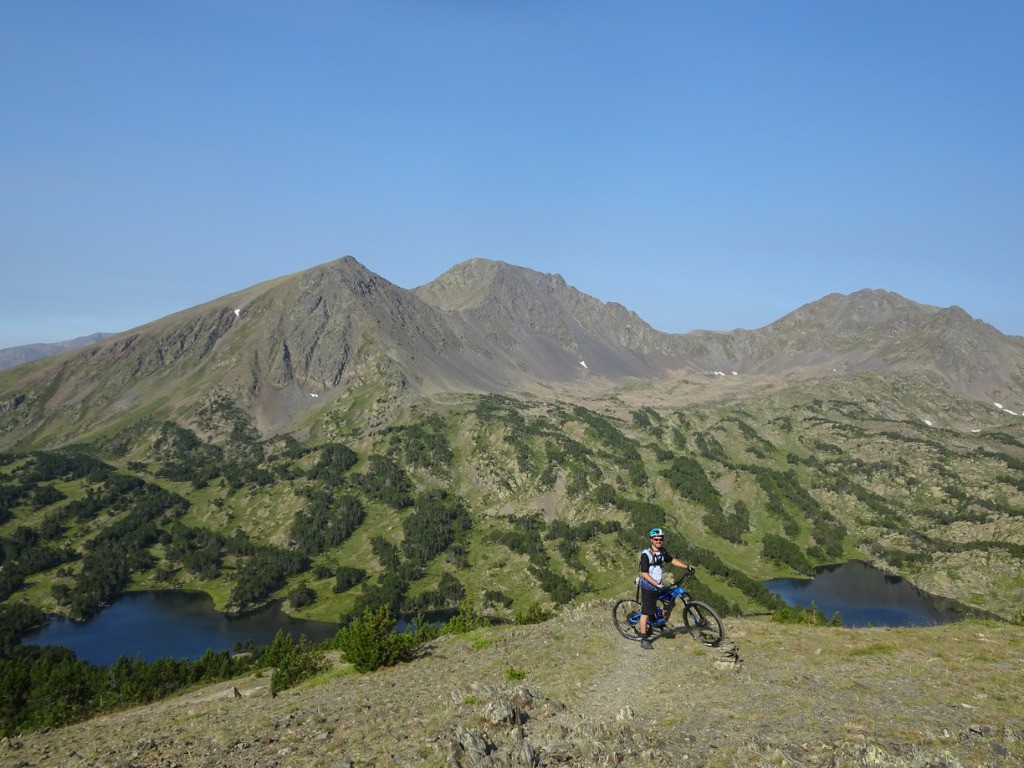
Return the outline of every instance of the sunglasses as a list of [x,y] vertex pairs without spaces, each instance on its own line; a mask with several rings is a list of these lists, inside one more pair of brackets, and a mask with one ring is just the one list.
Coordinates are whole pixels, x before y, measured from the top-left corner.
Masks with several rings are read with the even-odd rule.
[[660,541],[664,540],[664,537],[659,537],[652,537],[652,540],[655,541]]

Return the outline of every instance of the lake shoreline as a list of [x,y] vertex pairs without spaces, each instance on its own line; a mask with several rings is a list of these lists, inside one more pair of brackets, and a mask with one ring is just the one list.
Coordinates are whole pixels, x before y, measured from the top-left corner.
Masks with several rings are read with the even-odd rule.
[[845,627],[881,626],[892,627],[930,626],[955,622],[971,618],[1005,621],[1003,617],[964,604],[954,599],[925,592],[904,577],[887,572],[865,561],[852,560],[842,563],[818,566],[813,577],[767,579],[762,584],[790,606],[819,609],[827,618],[839,613]]

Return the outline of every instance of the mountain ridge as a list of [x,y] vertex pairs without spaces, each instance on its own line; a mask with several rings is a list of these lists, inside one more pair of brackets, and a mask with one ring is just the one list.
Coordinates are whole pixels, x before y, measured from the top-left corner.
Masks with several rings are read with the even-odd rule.
[[8,347],[0,349],[0,370],[2,370],[61,353],[70,350],[93,344],[114,335],[113,333],[98,332],[71,339],[48,343],[33,343]]
[[802,306],[759,330],[659,332],[621,304],[602,302],[570,286],[562,277],[483,258],[464,261],[425,285],[404,290],[347,257],[246,288],[99,341],[91,346],[0,372],[0,447],[31,443],[34,435],[61,441],[77,439],[165,402],[181,413],[218,391],[234,399],[265,435],[294,429],[311,409],[320,408],[367,382],[386,381],[393,391],[413,393],[541,391],[569,387],[604,388],[632,380],[659,384],[681,373],[703,376],[718,374],[775,379],[900,371],[938,375],[954,393],[978,400],[1006,402],[1019,413],[1024,399],[1024,338],[1010,337],[959,309],[923,306],[890,292],[867,288],[849,295],[833,294]]

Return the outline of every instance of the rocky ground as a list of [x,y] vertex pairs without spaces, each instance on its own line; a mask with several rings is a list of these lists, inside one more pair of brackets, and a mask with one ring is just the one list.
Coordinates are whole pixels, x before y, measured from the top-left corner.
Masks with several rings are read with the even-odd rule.
[[920,629],[835,629],[780,625],[762,617],[726,621],[728,640],[720,649],[706,649],[687,636],[659,639],[650,652],[620,637],[610,623],[610,602],[600,601],[575,608],[542,625],[483,629],[438,640],[416,661],[364,675],[346,673],[344,664],[311,683],[271,698],[266,674],[206,688],[159,703],[104,716],[66,728],[4,740],[0,747],[2,764],[19,768],[60,766],[122,768],[263,768],[369,766],[846,766],[1024,766],[1024,629],[1007,624],[971,623]]

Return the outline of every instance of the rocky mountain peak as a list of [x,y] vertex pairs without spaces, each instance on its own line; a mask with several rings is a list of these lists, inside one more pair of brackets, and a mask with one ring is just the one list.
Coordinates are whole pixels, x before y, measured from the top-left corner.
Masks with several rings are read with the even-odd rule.
[[475,258],[460,263],[429,283],[413,290],[416,294],[435,307],[451,312],[470,311],[480,307],[507,305],[526,298],[543,297],[547,302],[567,292],[577,293],[560,275],[543,273],[497,261],[479,258]]

